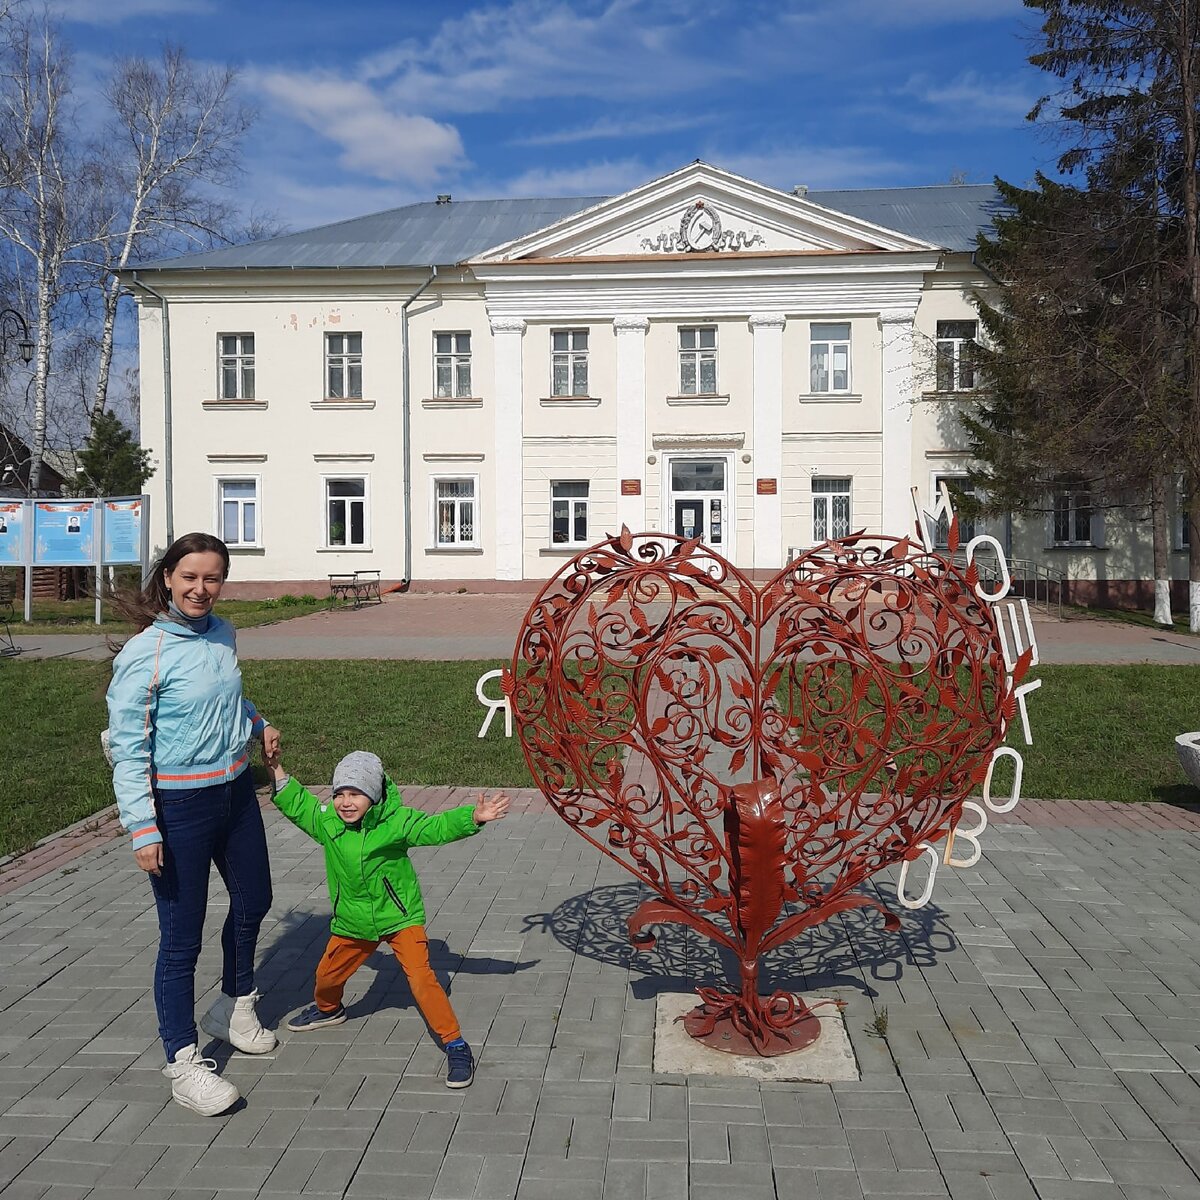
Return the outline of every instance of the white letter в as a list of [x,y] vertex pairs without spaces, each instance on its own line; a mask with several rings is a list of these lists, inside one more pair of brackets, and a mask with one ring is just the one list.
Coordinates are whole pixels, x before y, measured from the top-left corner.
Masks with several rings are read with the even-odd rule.
[[513,735],[511,707],[507,696],[503,696],[498,700],[493,700],[484,693],[484,685],[491,680],[502,678],[503,670],[497,669],[486,672],[479,677],[476,686],[477,698],[488,710],[478,733],[478,738],[484,738],[497,711],[503,709],[505,716],[505,736],[510,739]]
[[997,591],[993,593],[987,593],[979,582],[975,583],[975,591],[979,598],[990,603],[995,603],[1007,596],[1011,588],[1011,577],[1003,548],[996,538],[987,534],[980,534],[971,539],[966,546],[965,554],[967,563],[973,562],[977,546],[983,543],[990,544],[996,552],[1001,581]]

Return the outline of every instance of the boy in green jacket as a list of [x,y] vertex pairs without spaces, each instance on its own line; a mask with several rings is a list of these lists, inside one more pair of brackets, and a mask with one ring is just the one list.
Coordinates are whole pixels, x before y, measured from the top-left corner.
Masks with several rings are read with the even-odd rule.
[[448,843],[475,834],[483,823],[505,817],[510,801],[502,794],[434,816],[406,807],[377,755],[357,750],[341,760],[334,771],[332,804],[321,802],[284,771],[277,756],[271,762],[275,785],[274,803],[290,821],[323,846],[332,911],[331,937],[316,972],[314,1002],[286,1023],[289,1030],[303,1033],[346,1021],[342,998],[346,983],[383,940],[389,943],[406,975],[415,1000],[428,1025],[441,1038],[448,1057],[447,1087],[465,1088],[473,1081],[474,1061],[449,1000],[430,965],[423,902],[416,873],[408,856],[409,847]]

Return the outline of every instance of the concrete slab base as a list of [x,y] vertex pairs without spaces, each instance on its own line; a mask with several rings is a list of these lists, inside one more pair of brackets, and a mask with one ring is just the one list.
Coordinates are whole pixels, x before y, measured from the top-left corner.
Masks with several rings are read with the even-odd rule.
[[[840,1009],[831,1004],[816,1010],[822,1025],[821,1036],[811,1047],[771,1059],[729,1054],[710,1049],[689,1036],[679,1018],[696,1006],[699,1000],[694,993],[680,994],[661,994],[657,999],[653,1070],[660,1073],[699,1074],[772,1081],[834,1082],[859,1080],[860,1073]],[[831,997],[813,994],[800,994],[810,1006]]]

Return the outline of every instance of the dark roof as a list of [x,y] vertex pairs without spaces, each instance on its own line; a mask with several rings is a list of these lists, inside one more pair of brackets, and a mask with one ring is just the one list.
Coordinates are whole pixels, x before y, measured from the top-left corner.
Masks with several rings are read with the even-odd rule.
[[[391,268],[459,264],[487,250],[531,233],[602,202],[608,197],[566,197],[560,198],[480,200],[419,203],[253,243],[139,264],[137,270],[179,269],[194,270],[266,269]],[[973,249],[978,231],[988,226],[1000,199],[993,185],[945,185],[932,187],[809,191],[808,200],[953,251]]]
[[948,250],[963,251],[974,249],[978,232],[988,229],[1001,203],[999,193],[993,185],[948,185],[902,188],[810,191],[807,198],[821,205],[933,244]]

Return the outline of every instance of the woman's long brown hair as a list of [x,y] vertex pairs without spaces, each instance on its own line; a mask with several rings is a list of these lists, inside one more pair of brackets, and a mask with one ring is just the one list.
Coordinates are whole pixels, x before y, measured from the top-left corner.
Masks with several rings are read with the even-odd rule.
[[114,607],[124,619],[134,624],[139,632],[149,627],[158,616],[168,610],[170,592],[165,581],[166,574],[173,571],[182,558],[194,553],[216,553],[221,557],[224,567],[223,576],[227,579],[230,566],[230,556],[226,544],[214,535],[192,531],[175,540],[154,566],[142,587],[135,591],[119,592],[114,598]]

